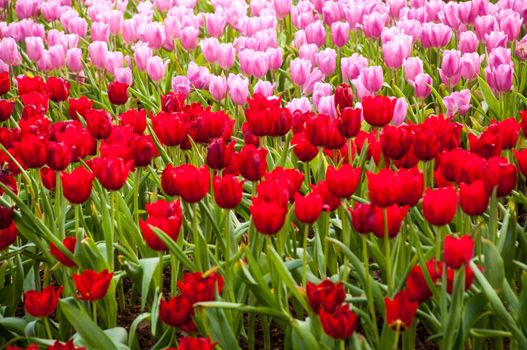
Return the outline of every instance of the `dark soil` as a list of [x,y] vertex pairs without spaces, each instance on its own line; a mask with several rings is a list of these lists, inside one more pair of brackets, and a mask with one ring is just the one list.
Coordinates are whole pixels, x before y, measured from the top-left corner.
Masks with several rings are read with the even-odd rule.
[[[270,350],[280,350],[284,349],[285,336],[281,328],[273,321],[270,325],[270,339],[271,343]],[[259,317],[256,317],[255,328],[255,350],[264,349],[264,338],[261,320]],[[249,344],[245,338],[239,338],[239,344],[242,350],[249,350]],[[247,327],[248,324],[248,318],[246,313],[244,316],[244,322]]]

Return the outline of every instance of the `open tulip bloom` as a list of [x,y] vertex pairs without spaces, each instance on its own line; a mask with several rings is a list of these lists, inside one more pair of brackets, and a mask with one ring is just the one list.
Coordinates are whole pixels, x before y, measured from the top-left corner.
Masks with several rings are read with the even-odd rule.
[[523,0],[385,0],[262,0],[256,1],[138,0],[132,1],[0,0],[0,349],[231,349],[487,349],[527,349],[527,242],[525,235],[527,224],[527,9]]

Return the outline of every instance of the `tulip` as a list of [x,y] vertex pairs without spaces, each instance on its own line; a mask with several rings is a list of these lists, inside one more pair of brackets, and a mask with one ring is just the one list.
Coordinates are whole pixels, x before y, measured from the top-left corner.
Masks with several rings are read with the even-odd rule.
[[81,96],[81,97],[77,99],[69,98],[68,101],[69,104],[68,113],[71,119],[76,120],[78,120],[78,115],[83,116],[81,117],[85,118],[86,113],[91,110],[93,103],[93,101],[84,96]]
[[250,181],[258,181],[262,177],[265,172],[267,168],[267,161],[266,159],[268,151],[263,148],[257,148],[252,145],[245,145],[239,154],[239,160],[240,172],[242,176],[246,179]]
[[83,167],[78,167],[70,173],[61,173],[61,180],[63,188],[64,197],[69,201],[74,204],[82,204],[90,197],[92,189],[92,184],[94,179],[94,175]]
[[423,128],[416,130],[414,139],[413,150],[415,155],[418,159],[423,161],[427,161],[431,160],[435,158],[439,151],[440,145],[439,139],[433,131]]
[[305,59],[301,58],[296,58],[290,62],[290,69],[291,79],[296,85],[301,86],[306,82],[309,74],[311,70],[311,62]]
[[47,152],[48,153],[47,160],[47,165],[52,169],[56,171],[60,171],[66,169],[72,160],[73,152],[71,147],[63,142],[49,142]]
[[423,99],[427,97],[431,94],[431,89],[433,82],[431,77],[427,74],[420,73],[415,76],[413,84],[415,94],[417,98]]
[[11,85],[10,81],[9,72],[5,71],[4,72],[0,72],[0,97],[8,92],[9,92]]
[[168,165],[163,172],[162,177],[162,188],[168,195],[173,196],[177,195],[182,197],[187,203],[195,203],[201,200],[209,192],[210,180],[210,174],[206,166],[203,166],[199,168],[189,164],[185,164],[174,168],[172,165]]
[[510,194],[516,186],[517,178],[517,171],[515,166],[502,157],[492,157],[487,161],[482,170],[485,175],[483,178],[486,190],[489,195],[492,194],[495,188],[497,197],[504,197]]
[[449,43],[452,33],[452,29],[448,26],[441,23],[426,23],[422,25],[421,37],[420,35],[421,42],[424,48],[441,48],[445,46]]
[[181,294],[187,296],[192,304],[202,302],[214,300],[216,290],[220,295],[223,289],[224,281],[222,276],[215,272],[204,274],[200,272],[195,272],[191,273],[184,273],[183,280],[178,282],[178,288]]
[[450,89],[458,84],[461,77],[461,65],[460,61],[461,55],[460,51],[454,50],[445,50],[443,53],[442,63],[441,67],[439,71],[442,82]]
[[56,172],[48,167],[42,167],[40,170],[40,174],[42,183],[44,187],[50,191],[54,191],[56,187]]
[[459,34],[459,38],[458,47],[462,54],[476,52],[479,42],[477,37],[475,33],[471,31],[466,31]]
[[422,73],[423,73],[423,64],[422,60],[418,57],[409,57],[404,60],[403,63],[406,81],[410,83],[414,82],[416,76]]
[[298,193],[294,195],[295,202],[294,209],[295,215],[300,222],[307,224],[311,224],[318,220],[322,210],[323,202],[323,198],[319,194],[313,193],[307,194],[305,197]]
[[449,224],[455,216],[459,199],[456,190],[452,187],[444,187],[433,190],[429,188],[425,191],[422,206],[423,214],[426,220],[433,225],[440,226]]
[[323,311],[320,312],[320,321],[325,333],[336,339],[347,339],[352,335],[356,328],[358,321],[358,317],[356,314],[349,310],[349,305],[347,304],[337,308],[337,309],[334,313],[330,313]]
[[106,60],[108,53],[108,48],[106,42],[99,41],[95,41],[88,45],[88,50],[91,61],[95,68],[103,69],[105,68]]
[[0,206],[0,230],[2,230],[10,227],[13,222],[13,215],[14,207],[9,208],[3,207],[5,206]]
[[293,151],[298,159],[304,162],[308,162],[314,159],[318,154],[318,148],[310,143],[305,136],[304,133],[298,133],[293,136],[291,143],[294,146]]
[[122,188],[125,184],[130,170],[133,165],[133,161],[126,161],[119,157],[111,156],[110,157],[98,158],[95,159],[94,170],[95,175],[104,188],[110,191],[116,191]]
[[367,96],[362,99],[363,115],[365,120],[371,125],[377,127],[382,127],[388,124],[392,120],[395,106],[397,99],[393,99],[389,97],[379,96],[371,97]]
[[14,109],[15,103],[14,101],[0,99],[0,121],[5,121],[9,119],[12,114]]
[[13,221],[9,227],[4,229],[0,229],[0,251],[3,250],[15,242],[18,236],[18,230],[14,221]]
[[332,165],[327,169],[326,176],[326,181],[328,185],[328,189],[331,194],[337,197],[342,198],[348,198],[353,195],[357,187],[360,180],[361,174],[361,168],[354,168],[349,164],[344,164],[339,169],[335,169]]
[[112,282],[113,273],[105,269],[99,272],[98,273],[92,270],[85,270],[80,274],[73,274],[73,279],[78,293],[78,298],[85,301],[96,301],[104,298],[110,286],[111,280]]
[[268,235],[276,234],[282,227],[285,221],[285,217],[287,212],[287,208],[282,207],[279,203],[267,201],[265,201],[255,196],[252,200],[252,204],[249,209],[252,216],[252,220],[256,229],[263,234]]
[[459,238],[457,238],[450,236],[445,237],[444,244],[444,258],[445,264],[449,267],[454,269],[458,269],[462,266],[468,264],[472,258],[474,249],[474,241],[468,234]]
[[376,39],[380,37],[386,21],[387,20],[387,16],[378,12],[373,12],[369,14],[363,16],[364,33],[367,38],[371,38]]
[[[66,256],[63,252],[59,250],[55,244],[51,242],[50,245],[50,253],[60,262],[67,267],[77,267],[76,263]],[[74,236],[68,236],[62,242],[65,248],[74,254],[77,240]]]
[[162,322],[172,327],[179,327],[187,325],[192,323],[193,305],[187,297],[182,295],[180,295],[167,300],[161,299],[159,315]]
[[109,137],[111,133],[112,127],[112,119],[109,113],[103,110],[92,109],[85,113],[86,125],[89,132],[91,136],[97,139],[105,139]]
[[43,56],[44,50],[44,43],[41,37],[27,37],[25,38],[26,52],[28,57],[31,61],[35,62],[39,61],[42,56]]
[[179,201],[177,200],[170,202],[162,200],[146,204],[146,210],[148,214],[147,220],[140,220],[139,224],[143,237],[150,248],[154,250],[161,251],[168,249],[165,244],[149,226],[153,226],[167,234],[172,240],[176,241],[178,238],[183,218]]
[[388,68],[392,69],[396,69],[400,68],[403,64],[404,60],[410,56],[411,52],[412,42],[412,38],[409,36],[401,34],[402,35],[398,35],[392,40],[382,44],[382,51],[385,63]]
[[17,66],[21,64],[22,60],[22,56],[21,56],[16,42],[13,38],[9,37],[3,37],[0,41],[0,60],[6,64],[12,66]]
[[412,324],[419,305],[417,302],[411,300],[409,295],[406,291],[397,293],[393,299],[385,298],[386,315],[385,316],[386,322],[389,327],[397,331],[403,331],[408,329]]
[[332,41],[334,45],[340,48],[341,47],[345,46],[348,41],[350,28],[348,23],[346,22],[335,22],[331,24],[331,31]]
[[342,78],[344,81],[356,79],[363,68],[368,67],[368,59],[356,53],[354,53],[349,57],[345,57],[341,59],[341,70]]
[[29,168],[39,168],[44,165],[47,161],[47,154],[48,142],[41,138],[32,134],[26,134],[21,137],[21,142],[17,145],[16,150],[17,155],[19,156],[25,166]]
[[129,110],[123,113],[118,117],[121,125],[128,126],[132,127],[134,133],[139,134],[143,134],[146,128],[146,111],[144,110],[129,109]]
[[306,291],[309,304],[313,311],[318,314],[322,311],[330,313],[334,313],[341,304],[345,301],[346,295],[343,284],[341,283],[336,283],[336,284],[329,279],[326,279],[318,284],[314,284],[311,282],[307,282]]
[[58,305],[58,302],[63,289],[63,286],[58,287],[57,289],[52,285],[45,288],[39,292],[35,290],[30,290],[24,293],[24,307],[25,311],[34,317],[47,317],[54,313]]
[[454,116],[457,112],[461,115],[465,115],[470,108],[470,101],[471,95],[470,90],[466,89],[454,92],[449,95],[443,98],[443,102],[447,109],[446,114],[449,116]]
[[205,14],[206,18],[206,27],[208,34],[212,37],[220,38],[223,33],[226,22],[225,15],[220,13],[207,13]]
[[495,94],[499,95],[503,93],[509,92],[512,88],[513,72],[513,68],[512,64],[502,64],[496,67],[486,67],[484,71],[486,80],[488,84]]
[[217,342],[213,342],[207,337],[200,337],[194,338],[189,336],[185,336],[178,339],[179,347],[175,350],[193,350],[197,349],[202,350],[213,350],[216,346]]
[[474,21],[474,26],[477,37],[480,41],[484,39],[485,35],[491,32],[499,29],[498,23],[495,17],[491,15],[486,15],[484,16],[478,16]]
[[146,68],[147,73],[152,80],[156,82],[160,81],[164,77],[165,73],[166,63],[164,63],[160,56],[152,56],[147,59]]
[[219,207],[226,209],[233,209],[237,207],[240,203],[242,198],[243,190],[243,182],[238,181],[236,177],[231,174],[227,174],[222,177],[216,176],[213,181],[214,196],[215,200]]
[[61,78],[50,77],[46,84],[46,91],[52,101],[57,102],[64,101],[68,98],[70,90],[70,83]]
[[231,73],[228,77],[227,81],[229,97],[233,100],[234,103],[238,105],[242,105],[246,102],[249,91],[248,90],[249,80],[246,78],[244,78],[240,75],[235,75]]
[[79,73],[83,71],[82,50],[78,48],[69,48],[66,54],[66,64],[69,70],[73,71],[71,72]]
[[[410,301],[415,301],[420,303],[426,301],[432,296],[432,292],[427,284],[425,276],[423,271],[419,265],[416,265],[410,272],[407,277],[406,284],[406,292]],[[442,275],[442,270],[443,266],[441,261],[438,263],[433,259],[426,263],[426,269],[429,275],[431,280],[434,284],[441,279]]]
[[108,86],[108,97],[111,103],[115,105],[123,105],[127,102],[128,98],[128,85],[124,83],[122,83],[118,81],[112,81]]

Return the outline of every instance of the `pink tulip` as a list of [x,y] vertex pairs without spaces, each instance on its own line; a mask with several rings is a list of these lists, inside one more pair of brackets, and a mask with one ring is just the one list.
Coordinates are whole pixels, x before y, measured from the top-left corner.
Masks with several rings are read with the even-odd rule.
[[136,22],[132,19],[128,19],[123,22],[123,30],[122,37],[125,42],[129,44],[136,42],[138,40],[137,27]]
[[318,49],[317,45],[313,44],[304,44],[300,46],[299,51],[299,57],[310,61],[312,65],[316,65],[315,55],[317,54],[318,50]]
[[186,27],[181,30],[180,39],[181,44],[183,48],[187,51],[191,51],[195,49],[197,47],[198,43],[199,30],[192,26],[187,26],[189,27]]
[[422,27],[421,38],[421,42],[424,48],[441,48],[447,45],[450,40],[452,33],[452,29],[448,26],[441,23],[425,23]]
[[292,113],[298,110],[299,111],[303,113],[305,113],[311,111],[311,104],[308,98],[304,96],[303,96],[299,98],[295,98],[288,103],[287,102],[286,108],[288,108],[291,113]]
[[412,43],[412,37],[402,34],[397,36],[395,40],[387,42],[382,45],[382,50],[385,64],[388,68],[393,69],[397,69],[401,67],[403,63],[403,60],[409,57],[411,53]]
[[364,33],[366,37],[375,39],[380,37],[383,29],[385,25],[387,18],[386,14],[382,14],[378,12],[373,12],[368,15],[364,15],[363,20],[364,29]]
[[166,36],[168,40],[173,41],[180,38],[181,32],[181,23],[179,19],[175,16],[167,16],[164,21],[164,25]]
[[357,78],[360,73],[360,71],[368,66],[368,60],[364,57],[357,53],[353,53],[351,57],[345,57],[341,59],[341,72],[343,81],[349,81]]
[[485,42],[488,51],[492,51],[494,49],[498,47],[504,47],[504,49],[507,45],[507,36],[504,32],[498,31],[494,31],[488,34],[485,34]]
[[208,32],[210,36],[218,38],[222,36],[226,23],[225,16],[219,13],[207,13],[206,15],[206,19],[205,19],[207,31]]
[[281,19],[287,17],[291,10],[291,0],[272,0],[272,1],[277,17]]
[[349,38],[349,30],[350,32],[349,24],[346,22],[335,22],[331,24],[331,31],[332,41],[335,46],[340,47],[345,46]]
[[139,70],[144,71],[142,72],[146,71],[146,67],[148,59],[152,56],[152,50],[149,46],[143,45],[136,45],[134,51],[134,58],[135,64]]
[[305,29],[307,43],[311,43],[316,44],[318,47],[323,46],[326,40],[326,32],[323,24],[319,21],[318,21],[308,25]]
[[318,67],[322,73],[326,76],[332,75],[335,70],[336,66],[336,51],[330,48],[326,48],[326,49],[320,52],[315,55],[315,59]]
[[324,77],[323,73],[317,68],[315,68],[307,77],[306,81],[302,86],[302,90],[304,94],[309,94],[313,93],[314,87],[314,85],[318,82],[322,81]]
[[475,80],[479,74],[480,68],[480,64],[484,57],[475,52],[471,53],[466,53],[462,56],[460,61],[461,65],[461,75],[465,80],[470,81]]
[[358,77],[358,79],[366,89],[372,93],[375,93],[380,90],[384,81],[383,75],[383,71],[381,66],[373,66],[362,69]]
[[209,91],[214,100],[219,101],[223,100],[226,94],[228,86],[227,85],[227,81],[224,76],[219,76],[211,75],[209,85]]
[[221,43],[219,46],[219,50],[217,60],[218,65],[223,69],[227,70],[231,68],[234,63],[235,55],[235,51],[233,45],[230,43]]
[[190,92],[191,84],[189,80],[186,76],[183,76],[179,75],[181,76],[176,76],[172,78],[171,85],[173,91],[179,93],[180,93],[184,96],[188,96]]
[[239,105],[243,105],[246,101],[249,93],[248,89],[249,81],[247,78],[244,78],[240,75],[235,75],[231,73],[228,77],[227,82],[228,88],[228,92],[229,96],[235,104]]
[[130,86],[133,84],[133,78],[131,69],[128,67],[124,67],[126,68],[116,68],[114,71],[114,81],[116,81],[127,85]]
[[326,25],[330,26],[335,22],[339,21],[341,16],[340,15],[339,6],[337,2],[331,1],[326,1],[323,6],[322,11],[323,20]]
[[267,56],[269,68],[270,70],[274,71],[278,70],[281,66],[283,61],[283,52],[282,48],[267,48],[265,52]]
[[271,83],[272,82],[262,80],[258,80],[254,87],[253,92],[255,94],[260,94],[264,96],[265,97],[269,97],[273,95],[275,87],[275,84]]
[[150,78],[156,82],[160,80],[164,77],[166,64],[163,61],[160,56],[153,56],[149,58],[148,57],[146,68],[147,74],[148,74]]
[[331,84],[320,82],[318,82],[314,84],[312,97],[313,104],[317,107],[319,103],[321,98],[327,96],[331,96],[333,93],[333,88]]
[[402,98],[398,98],[394,109],[393,118],[391,122],[392,125],[398,126],[402,124],[406,118],[408,109],[408,104],[405,98],[401,97]]
[[465,89],[458,92],[454,92],[447,96],[443,98],[443,103],[447,109],[446,113],[448,116],[452,116],[458,113],[461,115],[465,115],[470,108],[470,100],[471,96],[470,91],[471,90]]
[[509,92],[512,88],[513,73],[514,71],[512,64],[502,64],[497,66],[490,66],[486,67],[484,71],[487,82],[489,86],[497,96],[503,93]]
[[490,32],[498,30],[499,28],[498,24],[494,16],[490,15],[476,17],[474,23],[475,31],[479,40],[481,41],[485,38],[485,34],[489,34]]
[[117,51],[113,51],[115,52],[108,52],[106,56],[106,58],[105,69],[111,74],[116,74],[114,73],[116,69],[123,68],[124,64],[124,62],[123,64],[124,58],[122,53]]
[[73,72],[78,73],[82,71],[83,71],[82,54],[82,50],[78,48],[72,48],[67,51],[66,58],[66,64],[69,69]]
[[479,43],[479,41],[475,33],[471,31],[466,31],[459,34],[459,38],[458,47],[461,52],[462,53],[475,52]]
[[38,61],[42,56],[43,55],[44,47],[44,43],[41,37],[26,37],[25,40],[26,49],[26,53],[29,59],[34,62]]
[[431,87],[433,83],[431,76],[427,74],[423,73],[418,73],[414,78],[413,85],[416,98],[423,99],[427,97],[431,94]]
[[328,115],[333,118],[336,118],[337,115],[334,103],[334,97],[335,96],[331,95],[329,96],[325,96],[321,98],[317,106],[317,110],[319,113]]
[[504,10],[507,13],[499,20],[499,29],[506,34],[509,41],[513,41],[516,40],[520,32],[523,20],[517,12]]
[[422,60],[418,57],[410,57],[406,59],[405,59],[403,63],[406,81],[410,83],[413,82],[415,77],[419,74],[423,73],[423,64]]
[[187,77],[193,86],[198,89],[208,89],[210,79],[211,75],[207,67],[198,66],[195,62],[191,61],[188,66],[187,71]]
[[447,87],[451,88],[457,85],[461,78],[461,65],[460,61],[461,55],[460,51],[456,50],[445,50],[443,53],[442,64],[439,70],[440,76],[442,81]]
[[438,14],[439,19],[442,23],[451,27],[452,29],[457,30],[461,24],[461,20],[459,16],[459,7],[457,3],[453,2],[448,2]]
[[9,37],[5,37],[0,40],[0,60],[7,64],[13,66],[17,66],[21,64],[22,58],[18,50],[17,44],[14,39]]
[[219,50],[218,51],[219,44],[218,40],[216,38],[212,37],[213,38],[206,38],[201,40],[200,45],[201,50],[204,56],[207,61],[208,62],[212,64],[216,63]]
[[296,85],[301,86],[305,83],[310,72],[312,67],[311,62],[305,59],[301,58],[294,58],[290,63],[290,69],[291,79]]
[[32,17],[37,16],[40,9],[40,1],[38,0],[18,0],[16,1],[15,10],[16,15],[19,19],[23,19]]
[[89,44],[88,49],[90,59],[95,68],[104,69],[108,52],[107,42],[96,41]]
[[405,6],[406,8],[406,0],[387,0],[386,2],[389,8],[389,12],[392,17],[395,18],[399,18],[400,12]]

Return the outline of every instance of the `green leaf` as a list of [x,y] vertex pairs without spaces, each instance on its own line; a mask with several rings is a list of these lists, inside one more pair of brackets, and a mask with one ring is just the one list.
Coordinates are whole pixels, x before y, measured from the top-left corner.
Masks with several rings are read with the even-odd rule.
[[484,274],[487,279],[493,288],[498,289],[502,289],[505,276],[503,260],[497,249],[491,241],[486,239],[482,239],[482,243],[483,253],[485,257],[484,270]]
[[62,311],[67,319],[73,326],[80,336],[84,344],[91,349],[117,350],[118,348],[109,336],[99,328],[95,322],[89,317],[84,308],[80,307],[79,302],[73,298],[62,299],[59,304]]
[[489,86],[483,77],[479,76],[478,75],[478,80],[481,92],[482,92],[483,97],[489,108],[495,115],[499,117],[500,111],[500,107],[499,102],[494,95],[491,90]]
[[311,350],[320,349],[320,345],[315,338],[308,323],[304,321],[295,320],[293,324],[292,339],[293,349],[298,350]]
[[148,258],[139,260],[139,264],[142,270],[141,289],[141,310],[143,310],[146,304],[149,289],[151,283],[153,279],[154,273],[158,268],[160,260],[159,258]]

